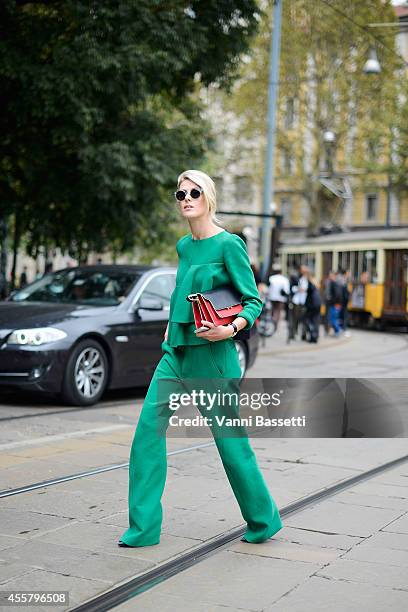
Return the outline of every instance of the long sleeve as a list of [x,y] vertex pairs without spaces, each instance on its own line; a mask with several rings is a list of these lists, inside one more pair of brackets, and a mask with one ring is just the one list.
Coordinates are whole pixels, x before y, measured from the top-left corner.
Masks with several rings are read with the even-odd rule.
[[244,307],[238,316],[245,318],[248,322],[245,329],[251,328],[255,321],[262,311],[263,303],[259,295],[253,272],[251,268],[246,246],[244,241],[237,234],[231,234],[231,236],[224,244],[224,263],[232,283],[241,295],[241,299]]

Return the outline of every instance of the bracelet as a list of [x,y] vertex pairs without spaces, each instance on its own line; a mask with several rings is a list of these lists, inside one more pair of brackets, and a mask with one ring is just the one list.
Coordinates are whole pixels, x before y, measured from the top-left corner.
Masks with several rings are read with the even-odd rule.
[[233,327],[234,331],[231,337],[233,337],[238,333],[238,329],[235,323],[233,322],[229,323],[229,325],[231,325]]

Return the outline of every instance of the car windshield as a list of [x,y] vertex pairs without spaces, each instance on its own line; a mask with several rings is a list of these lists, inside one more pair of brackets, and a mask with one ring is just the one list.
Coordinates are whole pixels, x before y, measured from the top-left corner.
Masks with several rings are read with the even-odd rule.
[[107,306],[118,305],[123,301],[142,274],[136,271],[111,270],[101,271],[78,269],[67,269],[45,275],[40,279],[26,286],[12,295],[11,301],[32,301],[86,304],[98,306]]

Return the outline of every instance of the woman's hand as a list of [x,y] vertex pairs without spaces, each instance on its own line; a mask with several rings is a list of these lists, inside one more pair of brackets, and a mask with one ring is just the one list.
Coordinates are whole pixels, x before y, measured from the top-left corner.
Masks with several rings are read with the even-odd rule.
[[169,324],[167,324],[164,336],[164,341],[167,341],[168,337],[168,330]]
[[208,330],[199,332],[195,332],[197,337],[202,337],[210,341],[224,340],[228,338],[232,337],[233,329],[230,325],[225,326],[223,325],[217,326],[213,323],[205,320],[201,320],[201,323],[209,328]]

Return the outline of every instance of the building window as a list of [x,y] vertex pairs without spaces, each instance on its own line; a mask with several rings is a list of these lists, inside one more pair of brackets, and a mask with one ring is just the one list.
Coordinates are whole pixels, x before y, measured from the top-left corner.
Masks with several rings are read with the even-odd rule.
[[235,179],[235,199],[237,203],[250,206],[253,202],[253,185],[250,177],[244,176],[236,176]]
[[291,221],[292,206],[292,202],[291,198],[287,197],[282,197],[280,201],[281,207],[281,212],[283,225],[288,226],[290,225]]
[[289,129],[293,128],[294,124],[294,99],[292,98],[288,98],[286,102],[285,121],[285,129]]
[[380,163],[382,157],[383,149],[383,143],[380,137],[373,137],[368,138],[365,144],[366,149],[366,153],[368,160],[372,163]]
[[372,139],[369,139],[366,144],[367,154],[370,161],[378,161],[379,153],[379,144],[376,140]]
[[292,175],[294,171],[294,160],[293,156],[291,152],[287,150],[282,151],[281,163],[282,169],[282,173],[285,175]]
[[368,221],[372,221],[377,219],[378,215],[378,194],[367,194],[366,197],[366,220]]

